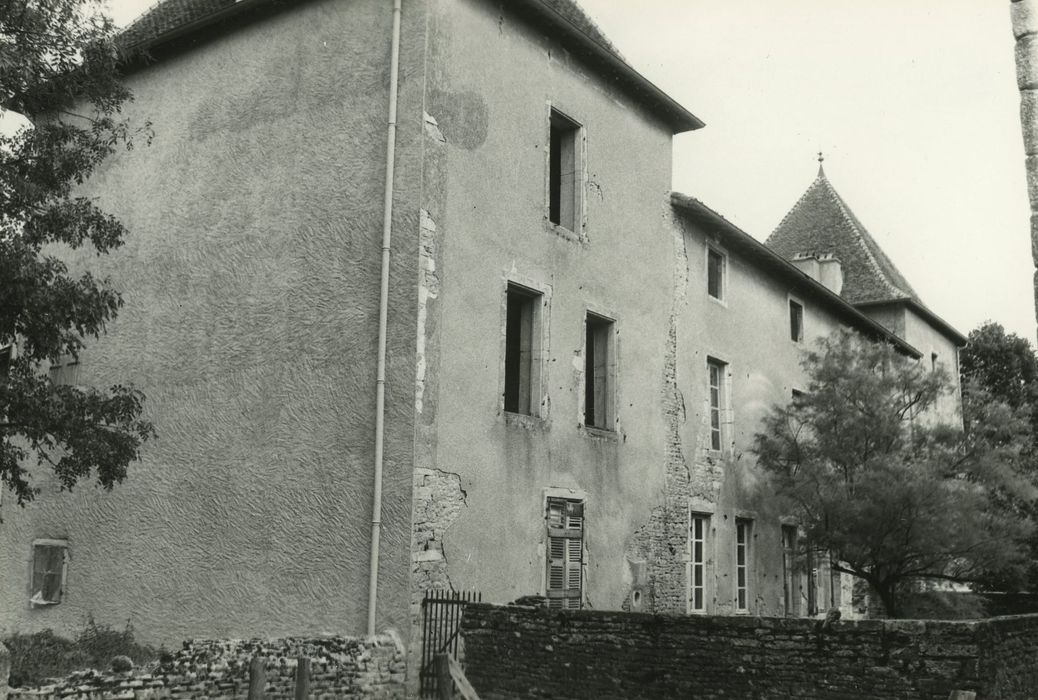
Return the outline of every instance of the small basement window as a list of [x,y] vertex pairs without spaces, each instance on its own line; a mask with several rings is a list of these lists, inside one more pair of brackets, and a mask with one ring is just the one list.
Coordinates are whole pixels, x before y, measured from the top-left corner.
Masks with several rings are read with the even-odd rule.
[[803,306],[799,303],[791,299],[789,303],[790,333],[791,340],[798,343],[803,342]]
[[612,341],[614,321],[589,313],[586,317],[585,368],[585,404],[584,421],[587,426],[603,429],[611,430],[613,426],[613,406],[614,362],[612,356]]
[[580,125],[553,109],[550,116],[549,175],[549,219],[551,223],[574,232],[578,231],[580,218]]
[[30,603],[33,607],[59,604],[62,600],[65,585],[68,543],[64,540],[37,540],[33,543],[32,556],[32,574]]
[[540,294],[515,284],[509,284],[507,289],[506,312],[504,411],[531,416],[533,410],[537,375],[534,358],[538,348],[537,338],[538,330],[537,325]]

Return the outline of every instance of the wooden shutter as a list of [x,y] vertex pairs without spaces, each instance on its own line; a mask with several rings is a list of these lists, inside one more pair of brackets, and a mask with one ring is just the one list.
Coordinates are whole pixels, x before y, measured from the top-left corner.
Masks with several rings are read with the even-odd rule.
[[558,498],[549,498],[547,507],[548,545],[547,578],[546,592],[550,608],[580,609],[582,600],[582,582],[584,515],[582,502]]

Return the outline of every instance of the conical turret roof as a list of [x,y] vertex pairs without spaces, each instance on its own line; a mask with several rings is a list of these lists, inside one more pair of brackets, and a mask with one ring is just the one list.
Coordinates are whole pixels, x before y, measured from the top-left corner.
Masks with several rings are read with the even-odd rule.
[[921,304],[917,294],[828,180],[823,168],[819,167],[818,175],[812,184],[782,220],[766,242],[768,246],[787,259],[792,259],[799,254],[831,254],[840,260],[844,279],[841,295],[853,304],[859,304],[908,299]]

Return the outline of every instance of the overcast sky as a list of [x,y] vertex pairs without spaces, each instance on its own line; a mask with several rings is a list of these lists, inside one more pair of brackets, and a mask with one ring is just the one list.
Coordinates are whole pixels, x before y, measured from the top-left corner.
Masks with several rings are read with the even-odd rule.
[[[988,318],[1035,342],[1035,322],[1027,197],[1008,0],[579,0],[632,65],[707,123],[706,128],[676,138],[673,188],[699,198],[762,241],[815,178],[821,149],[830,181],[931,308],[966,334]],[[109,0],[114,18],[123,25],[152,4],[150,0]]]

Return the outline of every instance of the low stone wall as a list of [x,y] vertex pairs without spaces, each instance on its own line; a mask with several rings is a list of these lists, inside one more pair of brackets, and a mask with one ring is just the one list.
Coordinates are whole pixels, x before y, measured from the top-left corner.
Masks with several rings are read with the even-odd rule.
[[294,699],[295,675],[298,656],[311,658],[310,694],[315,698],[359,698],[392,699],[405,697],[405,652],[398,640],[388,635],[365,639],[343,637],[221,641],[197,640],[185,643],[182,650],[150,667],[126,673],[87,671],[73,674],[55,684],[35,689],[11,688],[8,696],[10,700],[113,700],[117,698],[126,700],[204,698],[218,700],[247,699],[250,661],[257,653],[266,659],[266,699]]
[[462,631],[466,650],[465,673],[483,699],[529,697],[578,698],[763,698],[947,699],[953,690],[972,690],[985,700],[1034,698],[1038,688],[1038,615],[967,621],[872,620],[838,621],[823,631],[820,620],[737,617],[669,616],[597,611],[550,611],[540,608],[469,605],[462,619]]

